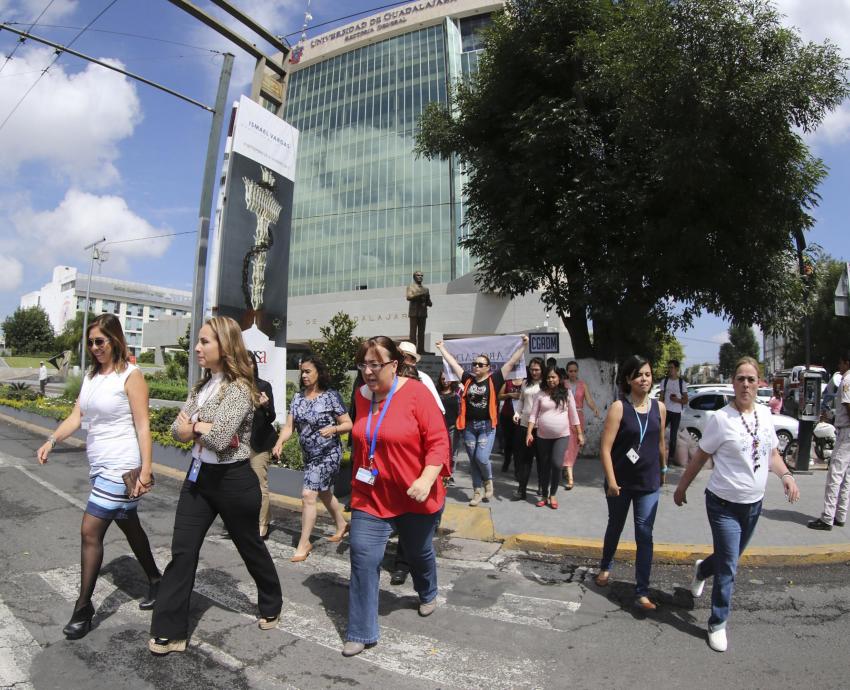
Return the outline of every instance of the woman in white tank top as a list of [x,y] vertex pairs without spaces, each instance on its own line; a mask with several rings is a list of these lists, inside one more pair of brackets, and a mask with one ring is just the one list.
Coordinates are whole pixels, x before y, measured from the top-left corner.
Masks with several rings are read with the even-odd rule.
[[[92,488],[83,517],[81,531],[82,544],[80,593],[71,619],[62,631],[68,639],[79,639],[89,632],[94,611],[91,599],[102,562],[104,536],[112,520],[116,521],[144,570],[149,582],[149,595],[138,604],[142,610],[153,608],[161,575],[153,558],[147,536],[139,521],[137,507],[141,496],[153,486],[152,451],[148,411],[148,387],[139,369],[128,362],[129,356],[123,332],[118,318],[111,314],[103,314],[92,321],[87,330],[87,339],[93,363],[84,378],[81,391],[73,410],[37,452],[38,461],[44,465],[53,446],[81,427],[87,431],[87,450]],[[122,475],[137,469],[141,470],[133,488],[129,492]]]

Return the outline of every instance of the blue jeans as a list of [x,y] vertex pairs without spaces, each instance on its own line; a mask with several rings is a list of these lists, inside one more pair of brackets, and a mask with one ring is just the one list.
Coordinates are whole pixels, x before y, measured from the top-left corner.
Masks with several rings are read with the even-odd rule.
[[700,580],[714,576],[712,591],[712,610],[708,622],[708,629],[713,631],[725,628],[729,614],[738,562],[754,531],[762,508],[762,501],[750,504],[733,503],[720,498],[706,490],[706,508],[713,538],[713,553],[701,563],[697,573]]
[[492,480],[492,469],[490,458],[496,434],[495,429],[489,420],[467,421],[467,425],[463,432],[463,439],[470,462],[470,469],[472,478],[473,488],[481,488],[484,481]]
[[433,546],[433,538],[442,510],[432,514],[407,513],[391,518],[379,518],[363,511],[352,510],[350,537],[350,554],[351,574],[349,592],[349,613],[346,640],[370,644],[377,642],[380,636],[378,620],[380,571],[387,542],[394,530],[398,532],[399,540],[410,568],[414,587],[422,603],[428,603],[437,596],[436,558]]
[[606,497],[608,504],[608,523],[604,539],[603,553],[600,565],[600,570],[610,571],[619,541],[628,514],[630,503],[635,504],[633,513],[635,536],[637,548],[635,568],[636,585],[635,590],[636,597],[648,596],[650,575],[653,556],[653,530],[659,498],[660,490],[650,492],[621,489],[618,497]]

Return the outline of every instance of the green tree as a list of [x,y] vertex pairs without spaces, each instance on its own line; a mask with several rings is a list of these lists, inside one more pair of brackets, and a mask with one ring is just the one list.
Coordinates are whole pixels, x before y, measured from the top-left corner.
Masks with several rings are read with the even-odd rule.
[[[826,255],[818,257],[814,265],[812,292],[809,299],[809,308],[811,347],[811,364],[821,364],[831,371],[836,368],[840,351],[850,348],[850,317],[836,316],[834,312],[834,293],[841,275],[846,269],[846,264]],[[804,324],[801,317],[794,325],[793,330],[789,333],[785,351],[785,360],[790,365],[805,364],[805,335]]]
[[171,352],[167,358],[165,372],[167,379],[178,381],[188,381],[189,350],[191,334],[189,325],[184,336],[178,337],[177,342],[178,350]]
[[4,320],[3,325],[7,346],[17,354],[45,353],[53,350],[55,337],[53,329],[46,311],[40,306],[25,308],[19,308]]
[[817,186],[826,174],[823,163],[811,154],[799,133],[812,131],[848,94],[847,65],[833,44],[804,44],[795,31],[784,27],[769,0],[630,0],[509,0],[489,31],[477,74],[469,82],[455,85],[449,107],[434,103],[425,108],[416,150],[427,157],[457,157],[467,175],[466,235],[460,242],[475,258],[481,288],[512,297],[540,289],[543,301],[561,316],[578,357],[616,358],[632,351],[649,352],[656,333],[688,326],[697,315],[707,312],[750,323],[770,323],[799,287],[792,271],[793,238],[811,226]]
[[722,344],[719,350],[719,367],[721,375],[728,377],[733,375],[735,363],[742,357],[747,356],[752,357],[758,361],[760,349],[752,327],[737,323],[733,323],[728,330],[729,342]]
[[[54,347],[58,350],[71,350],[71,364],[76,365],[80,364],[80,349],[82,340],[84,312],[77,312],[74,318],[66,323],[62,331],[55,339]],[[91,312],[88,315],[87,323],[91,324],[96,315]]]
[[314,341],[309,341],[309,347],[327,366],[331,381],[331,387],[344,394],[349,387],[348,378],[348,373],[354,366],[355,355],[363,339],[353,336],[357,323],[348,315],[341,311],[331,318],[329,324],[320,328],[322,340]]
[[[680,367],[685,358],[684,349],[678,339],[671,335],[665,334],[659,340],[659,345],[654,353],[651,353],[651,360],[653,364],[653,377],[655,381],[659,381],[667,375],[668,363],[671,359],[677,359],[680,363]],[[685,371],[680,368],[681,372]]]

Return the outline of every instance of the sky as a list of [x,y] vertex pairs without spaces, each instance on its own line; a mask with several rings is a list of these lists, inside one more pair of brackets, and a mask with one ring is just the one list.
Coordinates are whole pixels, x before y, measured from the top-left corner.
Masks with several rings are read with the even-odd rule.
[[[19,45],[17,36],[0,30],[0,321],[19,306],[21,296],[49,282],[54,265],[71,265],[86,273],[89,257],[82,247],[105,236],[109,258],[99,269],[107,276],[191,290],[202,176],[211,119],[209,112],[114,72],[65,54],[44,73],[55,57],[53,49],[28,41]],[[229,101],[249,91],[254,59],[166,0],[0,0],[0,20],[25,31],[38,18],[32,33],[110,63],[137,74],[210,106],[214,103],[223,51],[236,54]],[[850,261],[850,244],[844,222],[850,215],[850,101],[828,116],[807,142],[828,167],[830,174],[819,190],[822,200],[814,214],[818,222],[807,238],[837,258]],[[833,41],[850,58],[850,0],[775,0],[775,4],[806,41]],[[298,42],[309,0],[232,0],[234,4],[277,35]],[[308,37],[353,20],[347,15],[368,14],[391,3],[386,0],[310,0]],[[677,334],[686,351],[685,365],[715,360],[729,325],[715,317],[703,317],[687,332]],[[273,49],[205,0],[192,1],[272,55]]]

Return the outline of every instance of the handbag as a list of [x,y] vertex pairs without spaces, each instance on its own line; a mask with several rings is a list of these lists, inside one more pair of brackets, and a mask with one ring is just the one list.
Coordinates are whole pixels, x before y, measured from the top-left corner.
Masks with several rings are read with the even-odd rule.
[[[135,498],[135,488],[140,476],[141,468],[137,467],[124,473],[122,479],[127,489],[127,494],[129,498]],[[152,473],[150,483],[144,486],[149,487],[154,486],[155,480],[153,474]]]

